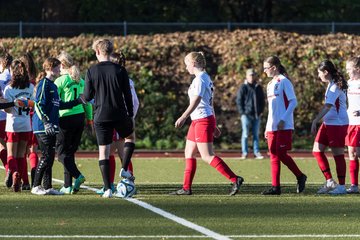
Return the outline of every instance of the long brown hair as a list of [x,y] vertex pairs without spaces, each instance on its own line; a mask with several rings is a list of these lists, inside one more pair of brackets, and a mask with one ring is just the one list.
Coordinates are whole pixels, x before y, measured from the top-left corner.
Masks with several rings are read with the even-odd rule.
[[11,87],[20,89],[24,89],[30,86],[30,83],[28,74],[24,63],[19,60],[14,60],[11,65],[10,67],[11,71],[12,74],[10,83],[9,83]]
[[335,84],[339,87],[338,88],[344,91],[345,91],[348,89],[348,85],[346,80],[342,73],[336,69],[334,64],[329,60],[325,60],[321,62],[318,67],[318,70],[322,71],[322,72],[326,70],[330,75]]
[[35,82],[36,77],[37,73],[37,69],[34,61],[33,54],[32,56],[31,52],[27,52],[22,56],[21,55],[20,60],[24,63],[29,76],[30,82],[33,81]]

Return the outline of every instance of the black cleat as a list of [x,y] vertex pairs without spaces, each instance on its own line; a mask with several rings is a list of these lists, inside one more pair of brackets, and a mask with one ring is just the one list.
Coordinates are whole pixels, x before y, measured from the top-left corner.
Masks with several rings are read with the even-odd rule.
[[237,176],[237,178],[236,182],[234,182],[229,195],[232,196],[238,193],[239,190],[241,186],[244,181],[244,180],[241,176]]
[[302,176],[297,177],[297,193],[302,193],[304,191],[307,178],[308,177],[304,174],[300,175]]
[[31,190],[30,184],[22,184],[21,189],[22,190]]
[[281,194],[281,190],[280,186],[272,186],[271,188],[262,192],[262,195],[279,195]]
[[169,193],[169,195],[192,195],[192,191],[189,189],[190,190],[186,190],[182,188],[178,190],[173,192]]
[[5,178],[5,185],[7,188],[11,188],[12,184],[13,185],[12,173],[9,169],[8,171]]

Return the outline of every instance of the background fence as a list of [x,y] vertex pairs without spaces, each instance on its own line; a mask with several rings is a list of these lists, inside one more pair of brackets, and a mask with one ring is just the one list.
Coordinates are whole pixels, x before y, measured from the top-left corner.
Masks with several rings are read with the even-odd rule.
[[104,22],[100,23],[92,22],[87,23],[73,22],[69,23],[41,22],[0,22],[0,37],[18,37],[22,38],[31,37],[73,37],[81,34],[110,35],[121,35],[125,36],[129,34],[151,34],[181,31],[208,30],[227,30],[231,31],[237,29],[273,29],[283,31],[296,32],[306,34],[312,34],[316,35],[341,32],[355,34],[360,34],[360,23],[356,22],[331,22],[273,23],[250,23],[228,22],[217,23],[203,22],[191,22],[187,23],[171,22],[166,23],[162,22],[153,22],[149,23],[143,22]]

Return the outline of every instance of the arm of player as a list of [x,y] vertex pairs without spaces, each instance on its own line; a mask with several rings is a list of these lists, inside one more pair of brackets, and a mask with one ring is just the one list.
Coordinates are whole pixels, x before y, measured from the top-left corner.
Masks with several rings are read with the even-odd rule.
[[185,111],[181,116],[181,117],[177,119],[175,123],[175,127],[178,128],[182,127],[186,120],[190,115],[196,108],[200,102],[202,98],[200,97],[202,96],[195,96],[190,103],[188,107]]
[[283,130],[285,125],[285,119],[289,119],[290,117],[290,115],[292,115],[297,105],[297,101],[296,98],[292,98],[294,99],[289,100],[289,103],[285,113],[281,116],[281,120],[279,122],[277,128],[279,130]]
[[332,106],[333,105],[326,103],[328,104],[325,104],[323,108],[321,110],[317,115],[313,121],[312,124],[311,129],[311,133],[315,135],[317,131],[317,126],[316,126],[317,124],[320,120],[321,119],[329,112]]

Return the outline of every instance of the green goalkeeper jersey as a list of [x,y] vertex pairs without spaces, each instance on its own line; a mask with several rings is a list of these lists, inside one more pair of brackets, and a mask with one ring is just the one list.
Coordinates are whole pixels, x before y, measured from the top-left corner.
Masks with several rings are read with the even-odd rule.
[[[84,90],[85,82],[82,78],[77,84],[77,82],[72,80],[69,74],[64,74],[55,80],[54,84],[55,83],[58,89],[58,93],[61,100],[61,101],[66,102],[71,101],[78,98],[80,94],[82,94]],[[81,104],[76,106],[71,109],[60,110],[59,112],[60,116],[61,117],[73,115],[83,113],[85,112],[86,118],[88,120],[92,120],[93,118],[93,113],[92,106],[90,103],[84,104],[86,105]]]

